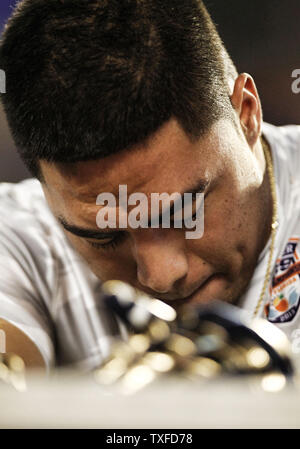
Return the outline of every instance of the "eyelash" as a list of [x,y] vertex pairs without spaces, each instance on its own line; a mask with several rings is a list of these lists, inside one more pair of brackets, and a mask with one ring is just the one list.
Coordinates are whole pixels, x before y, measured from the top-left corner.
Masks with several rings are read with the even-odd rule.
[[111,241],[106,243],[102,243],[92,242],[88,241],[88,244],[94,248],[99,250],[100,249],[116,249],[117,246],[122,242],[125,237],[125,233],[123,232],[119,232],[117,236],[112,240]]

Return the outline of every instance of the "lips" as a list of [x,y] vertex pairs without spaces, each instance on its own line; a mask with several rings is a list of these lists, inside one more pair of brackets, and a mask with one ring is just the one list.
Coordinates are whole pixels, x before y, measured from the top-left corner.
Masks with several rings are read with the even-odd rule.
[[205,280],[201,282],[199,286],[189,295],[184,297],[171,299],[170,298],[166,298],[160,297],[156,295],[155,297],[167,303],[172,306],[177,307],[181,305],[186,304],[193,302],[196,296],[212,281],[218,279],[224,278],[224,275],[221,273],[215,273],[205,278]]

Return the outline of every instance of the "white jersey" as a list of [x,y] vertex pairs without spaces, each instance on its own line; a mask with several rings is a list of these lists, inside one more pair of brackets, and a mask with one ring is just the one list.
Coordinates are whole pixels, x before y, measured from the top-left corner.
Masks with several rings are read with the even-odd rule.
[[[276,234],[275,247],[272,263],[272,276],[261,307],[259,314],[280,327],[286,334],[292,343],[292,348],[295,355],[300,354],[300,313],[299,309],[300,301],[300,178],[300,126],[293,126],[277,127],[264,123],[263,128],[263,133],[269,142],[272,152],[276,184],[278,215],[279,226]],[[270,239],[260,256],[256,269],[247,290],[241,299],[239,305],[253,313],[255,309],[262,290],[270,253]]]
[[[90,270],[85,262],[71,246],[47,205],[39,181],[31,179],[16,184],[0,183],[0,317],[12,323],[23,331],[38,347],[48,367],[56,365],[69,365],[87,369],[91,369],[99,365],[109,353],[113,337],[120,333],[120,328],[115,318],[103,303],[101,293],[101,282]],[[300,351],[300,310],[300,167],[300,126],[275,127],[264,123],[263,131],[272,149],[277,190],[279,217],[279,226],[276,239],[273,265],[272,280],[260,313],[287,333],[293,344],[294,352]],[[247,290],[240,301],[240,306],[252,312],[255,308],[263,285],[269,254],[270,241],[259,257],[257,268]]]
[[34,178],[15,184],[0,184],[0,317],[10,322],[22,330],[38,347],[48,367],[63,365],[74,366],[86,371],[98,365],[109,355],[112,338],[119,333],[119,327],[114,317],[104,304],[101,293],[101,283],[91,271],[85,262],[69,243],[46,203],[40,183]]

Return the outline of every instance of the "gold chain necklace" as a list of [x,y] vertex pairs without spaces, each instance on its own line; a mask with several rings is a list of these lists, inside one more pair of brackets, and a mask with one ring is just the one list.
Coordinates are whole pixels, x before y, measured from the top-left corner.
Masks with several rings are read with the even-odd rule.
[[278,211],[277,202],[276,187],[274,171],[270,148],[264,137],[261,138],[262,142],[268,173],[271,192],[273,207],[272,221],[271,230],[271,241],[269,253],[269,257],[265,277],[264,282],[260,296],[253,315],[253,319],[256,317],[261,307],[265,295],[266,289],[270,279],[271,268],[275,246],[275,242],[278,226]]

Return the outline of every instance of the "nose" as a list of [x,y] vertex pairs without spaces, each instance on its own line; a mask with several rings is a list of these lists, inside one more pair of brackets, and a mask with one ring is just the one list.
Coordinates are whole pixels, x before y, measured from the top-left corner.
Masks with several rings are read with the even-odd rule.
[[135,242],[135,258],[137,266],[137,278],[140,284],[144,287],[158,293],[166,293],[174,290],[174,284],[187,275],[188,271],[188,263],[186,255],[181,245],[181,239],[175,230],[173,235],[171,230],[154,230],[146,229],[143,233]]

